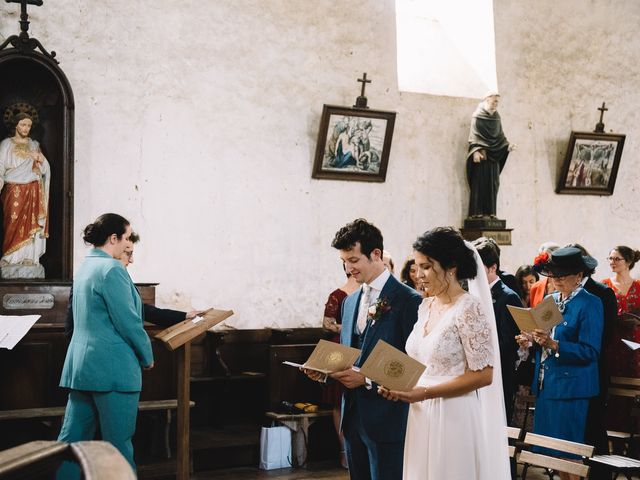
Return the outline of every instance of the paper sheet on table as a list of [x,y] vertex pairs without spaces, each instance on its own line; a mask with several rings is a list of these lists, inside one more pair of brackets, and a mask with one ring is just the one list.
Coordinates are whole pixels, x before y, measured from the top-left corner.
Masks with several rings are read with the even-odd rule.
[[629,340],[623,339],[621,339],[623,343],[629,347],[630,349],[634,351],[640,348],[640,343],[637,343]]
[[360,354],[360,350],[358,349],[325,340],[320,340],[306,362],[302,364],[286,361],[283,364],[300,368],[301,367],[306,369],[320,372],[325,374],[344,370],[352,366]]
[[376,382],[391,390],[404,391],[409,391],[416,385],[420,377],[426,368],[423,364],[407,355],[403,352],[382,340],[379,340],[365,362],[360,369],[360,373]]
[[563,318],[552,296],[547,296],[542,302],[535,307],[531,308],[524,308],[507,305],[507,307],[519,329],[524,332],[530,332],[536,329],[540,329],[548,331],[563,321]]
[[6,316],[0,315],[0,348],[13,349],[17,343],[21,340],[41,316],[37,315],[11,316]]

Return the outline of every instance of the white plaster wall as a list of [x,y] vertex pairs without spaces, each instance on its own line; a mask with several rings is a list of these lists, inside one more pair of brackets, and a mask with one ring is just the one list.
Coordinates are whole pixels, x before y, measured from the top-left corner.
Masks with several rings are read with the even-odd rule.
[[[383,229],[386,246],[400,264],[417,234],[435,225],[462,225],[468,194],[463,172],[469,118],[478,101],[397,92],[394,0],[353,0],[346,8],[331,0],[46,0],[44,7],[32,8],[31,33],[56,53],[74,89],[76,104],[75,199],[76,267],[85,254],[79,231],[101,212],[116,211],[128,217],[142,238],[130,271],[135,281],[159,282],[159,303],[182,308],[207,304],[236,310],[229,324],[239,328],[318,326],[326,295],[343,281],[341,266],[330,242],[337,228],[363,215]],[[640,2],[633,0],[539,0],[535,2],[495,0],[498,79],[503,96],[501,113],[508,138],[520,146],[502,173],[498,212],[513,230],[514,246],[503,248],[503,265],[511,270],[533,258],[537,245],[546,240],[583,242],[602,261],[612,244],[627,243],[638,248],[638,106]],[[365,70],[373,81],[367,91],[372,108],[398,111],[387,180],[384,184],[311,180],[311,171],[322,104],[351,105],[360,90],[356,80]],[[613,197],[565,196],[552,193],[571,130],[592,130],[602,100],[611,108],[605,117],[606,129],[628,134]],[[1,4],[0,38],[17,32],[18,5]]]

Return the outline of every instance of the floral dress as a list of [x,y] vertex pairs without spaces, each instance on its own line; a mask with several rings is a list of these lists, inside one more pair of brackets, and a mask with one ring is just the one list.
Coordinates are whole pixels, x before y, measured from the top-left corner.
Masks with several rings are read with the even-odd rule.
[[[621,317],[630,312],[640,315],[640,280],[634,280],[626,295],[622,294],[614,285],[610,278],[603,279],[603,283],[612,288],[616,296],[618,307],[618,321],[613,330],[612,341],[607,352],[603,352],[608,356],[611,376],[616,376],[640,378],[640,350],[633,351],[621,342],[623,338],[640,344],[640,326],[624,322]],[[628,431],[631,424],[631,414],[632,404],[631,399],[612,397],[608,401],[606,426],[609,430]]]

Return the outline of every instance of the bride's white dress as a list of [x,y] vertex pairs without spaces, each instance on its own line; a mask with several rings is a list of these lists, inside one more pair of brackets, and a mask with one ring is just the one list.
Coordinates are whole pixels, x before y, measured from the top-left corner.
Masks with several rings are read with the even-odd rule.
[[[483,433],[483,424],[478,393],[474,391],[458,397],[433,399],[411,404],[409,413],[404,452],[403,479],[408,480],[495,480],[497,476],[491,474],[492,466],[488,460],[486,437]],[[429,318],[432,298],[425,299],[420,307],[417,321],[406,345],[407,354],[427,366],[417,385],[426,387],[444,382],[462,374],[468,369],[477,371],[494,364],[494,352],[489,321],[476,297],[465,293],[437,320],[433,311],[435,325],[425,337],[424,327]]]

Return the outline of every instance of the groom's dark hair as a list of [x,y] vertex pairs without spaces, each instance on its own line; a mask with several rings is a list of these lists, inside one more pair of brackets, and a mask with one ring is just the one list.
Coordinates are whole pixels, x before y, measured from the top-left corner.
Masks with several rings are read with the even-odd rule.
[[381,251],[381,257],[384,249],[383,244],[383,237],[379,229],[365,219],[359,218],[341,228],[335,235],[331,245],[338,250],[348,250],[354,247],[358,241],[360,245],[361,252],[369,258],[373,250],[377,248]]

